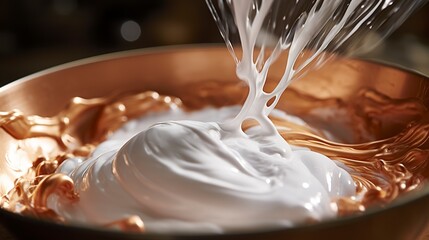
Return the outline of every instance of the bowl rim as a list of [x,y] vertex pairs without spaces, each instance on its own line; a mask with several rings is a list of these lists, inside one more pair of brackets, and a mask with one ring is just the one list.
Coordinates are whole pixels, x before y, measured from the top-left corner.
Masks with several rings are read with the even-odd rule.
[[[243,230],[233,230],[222,234],[202,233],[139,233],[122,231],[94,225],[69,222],[64,224],[50,220],[36,218],[22,215],[0,208],[0,215],[8,215],[19,220],[34,222],[47,225],[55,226],[72,230],[94,233],[108,234],[114,237],[126,236],[132,238],[138,238],[145,237],[157,239],[157,238],[174,237],[187,239],[196,237],[203,238],[209,238],[219,236],[226,236],[230,237],[272,233],[279,232],[296,232],[314,230],[329,227],[333,227],[356,221],[362,218],[369,218],[388,210],[398,208],[404,205],[412,203],[429,196],[429,184],[425,182],[421,189],[407,193],[382,207],[376,207],[367,209],[361,214],[355,214],[348,216],[336,217],[312,224],[300,224],[290,227],[270,227],[264,226]],[[215,43],[209,44],[206,43],[202,44],[191,44],[160,46],[119,51],[102,54],[80,59],[50,67],[23,77],[8,83],[0,87],[0,95],[9,89],[38,77],[75,67],[106,61],[143,55],[170,53],[180,51],[194,51],[206,49],[213,50],[227,49],[224,44]],[[348,60],[378,65],[397,70],[421,77],[429,82],[429,77],[418,71],[396,64],[384,61],[353,57],[347,57]]]

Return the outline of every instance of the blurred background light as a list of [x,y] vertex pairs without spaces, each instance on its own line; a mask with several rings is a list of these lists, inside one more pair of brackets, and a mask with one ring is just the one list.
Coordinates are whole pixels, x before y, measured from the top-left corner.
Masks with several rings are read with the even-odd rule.
[[134,21],[130,20],[128,20],[121,24],[120,31],[121,35],[123,39],[129,42],[133,42],[139,39],[139,38],[141,34],[141,29],[138,23]]

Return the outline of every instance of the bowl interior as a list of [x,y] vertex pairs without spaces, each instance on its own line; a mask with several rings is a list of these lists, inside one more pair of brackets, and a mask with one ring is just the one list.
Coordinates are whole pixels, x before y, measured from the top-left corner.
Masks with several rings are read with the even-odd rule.
[[[110,96],[115,94],[132,93],[148,90],[153,90],[163,94],[179,96],[183,93],[183,86],[213,80],[231,83],[239,81],[235,74],[235,65],[227,50],[222,47],[205,47],[177,48],[169,49],[157,49],[127,52],[91,58],[56,67],[21,79],[0,89],[0,111],[9,111],[13,109],[18,109],[28,115],[53,116],[63,109],[72,98],[78,96],[85,98],[92,98]],[[311,72],[301,79],[292,83],[293,88],[319,98],[339,98],[345,101],[351,101],[357,91],[363,88],[371,88],[392,98],[418,98],[429,107],[429,82],[427,78],[418,74],[381,64],[352,59],[337,59],[316,72]],[[18,141],[2,130],[0,136],[0,155],[5,157],[0,162],[0,195],[4,194],[12,187],[14,179],[23,174],[30,163],[24,161],[19,163],[10,163],[10,153],[16,150]],[[396,205],[392,205],[392,209],[427,195],[428,190],[426,187],[423,192],[409,197]],[[280,78],[283,72],[282,65],[277,63],[270,72],[270,78],[275,79]],[[279,103],[278,108],[287,109],[290,103],[285,99]],[[386,131],[385,135],[392,134]]]

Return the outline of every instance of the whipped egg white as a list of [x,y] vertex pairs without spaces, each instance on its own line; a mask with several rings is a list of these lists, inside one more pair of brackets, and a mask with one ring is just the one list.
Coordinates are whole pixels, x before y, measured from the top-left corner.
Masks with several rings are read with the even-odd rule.
[[[99,145],[88,159],[77,158],[66,160],[57,171],[67,174],[73,179],[80,198],[76,203],[69,203],[53,196],[48,206],[69,221],[83,223],[102,224],[137,215],[144,221],[146,232],[221,232],[252,228],[283,226],[290,226],[308,221],[318,221],[336,216],[337,210],[333,201],[339,197],[353,196],[356,188],[351,176],[333,161],[321,154],[308,150],[291,146],[279,135],[263,135],[259,127],[248,129],[247,133],[239,131],[232,134],[223,130],[216,122],[224,121],[238,113],[241,107],[234,106],[218,109],[210,108],[188,113],[175,109],[162,113],[156,113],[128,123],[114,134],[106,141]],[[281,112],[275,111],[276,116],[289,117]]]

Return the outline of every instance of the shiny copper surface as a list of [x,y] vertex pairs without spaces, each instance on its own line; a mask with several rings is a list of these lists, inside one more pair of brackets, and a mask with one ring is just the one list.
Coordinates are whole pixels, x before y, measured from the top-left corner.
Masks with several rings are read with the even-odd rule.
[[[0,146],[0,154],[7,155],[24,144],[28,137],[53,137],[57,140],[48,144],[57,150],[80,145],[104,135],[109,129],[88,130],[87,120],[94,117],[90,114],[83,119],[79,119],[83,112],[103,104],[107,101],[99,97],[121,95],[147,90],[154,90],[161,93],[179,97],[192,108],[203,106],[209,103],[216,105],[226,105],[240,101],[243,96],[243,88],[235,78],[234,65],[225,50],[220,48],[206,48],[168,51],[131,55],[72,66],[27,78],[28,79],[2,89],[0,95],[0,110],[19,109],[27,114],[50,116],[61,113],[52,118],[25,117],[17,111],[5,112],[2,117],[3,127],[17,138],[24,138],[23,143],[12,138],[5,134],[0,135],[5,144]],[[299,115],[304,115],[310,120],[315,118],[310,110],[314,108],[314,103],[335,108],[344,108],[361,109],[366,118],[375,121],[365,122],[353,131],[352,138],[344,139],[355,147],[351,154],[362,154],[363,149],[369,148],[361,142],[386,138],[386,142],[375,142],[382,153],[386,152],[383,148],[392,142],[396,144],[395,149],[409,143],[401,132],[413,127],[406,128],[409,122],[420,118],[424,115],[428,102],[426,94],[429,84],[425,77],[381,65],[355,60],[340,59],[315,73],[311,73],[303,79],[293,83],[294,90],[285,95],[279,107]],[[25,173],[33,156],[27,156],[26,160],[11,167],[8,161],[0,161],[1,177],[0,195],[12,188],[12,181]],[[61,114],[68,101],[75,96],[97,99],[88,100],[78,99],[71,103],[79,105],[75,114]],[[314,141],[319,137],[310,133],[296,139],[316,143],[309,147],[320,148],[326,141]],[[111,102],[112,107],[102,113],[108,116],[116,116],[112,113],[126,109],[122,101],[117,104]],[[386,166],[375,166],[385,169],[387,173],[397,170],[406,182],[409,178],[400,166]],[[119,227],[124,223],[143,227],[142,223],[132,218],[117,222]],[[66,191],[70,183],[64,178],[63,194],[73,200],[73,193]],[[48,126],[49,131],[27,130],[40,124]],[[160,97],[150,91],[140,99],[144,103],[147,99]],[[341,205],[360,211],[360,207],[344,200]],[[227,91],[219,92],[214,82],[224,82]],[[178,99],[162,97],[162,101],[168,103],[181,104]],[[280,66],[276,66],[269,77],[275,79],[280,73]],[[38,169],[40,175],[50,171],[51,166],[43,166]],[[420,146],[427,140],[423,126],[422,134]],[[45,201],[42,194],[36,200],[42,207]],[[331,151],[327,153],[341,160],[348,157],[339,156]],[[75,153],[84,155],[87,150],[75,148]],[[68,86],[70,91],[57,91],[62,86]],[[368,159],[378,153],[368,150]],[[10,99],[15,105],[1,104]],[[424,153],[415,151],[421,158],[425,158]],[[390,108],[382,108],[387,103],[393,103]],[[299,102],[292,101],[295,97],[301,97]],[[79,127],[64,127],[71,123]],[[424,172],[426,164],[418,167]],[[115,122],[127,121],[125,117]],[[132,117],[133,113],[129,111],[127,117]],[[285,136],[295,134],[289,131]],[[395,154],[406,155],[400,151]],[[46,178],[40,181],[50,182]],[[389,121],[394,116],[396,121]],[[137,99],[133,97],[131,104]],[[34,134],[26,135],[29,131]],[[312,145],[303,143],[304,146]],[[423,187],[421,191],[428,189]]]
[[[14,180],[14,187],[0,199],[0,207],[19,214],[64,222],[63,218],[59,214],[48,208],[48,199],[51,195],[55,195],[66,200],[70,204],[79,200],[79,196],[74,190],[74,182],[68,175],[54,172],[65,159],[73,157],[85,157],[112,132],[117,129],[128,120],[150,113],[181,107],[185,109],[179,98],[164,96],[152,91],[146,91],[142,93],[127,95],[123,97],[107,96],[103,98],[85,99],[77,97],[73,98],[64,110],[52,117],[41,117],[36,115],[26,116],[15,110],[3,113],[0,119],[3,123],[0,127],[18,140],[35,139],[39,137],[49,138],[56,142],[56,149],[49,152],[50,157],[39,152],[39,146],[30,147],[24,151],[34,157],[31,167],[21,176]],[[144,231],[144,223],[137,215],[123,219],[119,219],[111,223],[105,224],[106,227],[117,228],[121,230],[139,232]],[[83,125],[90,126],[91,130],[82,134]],[[10,162],[18,162],[19,157],[11,157]]]

